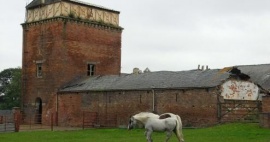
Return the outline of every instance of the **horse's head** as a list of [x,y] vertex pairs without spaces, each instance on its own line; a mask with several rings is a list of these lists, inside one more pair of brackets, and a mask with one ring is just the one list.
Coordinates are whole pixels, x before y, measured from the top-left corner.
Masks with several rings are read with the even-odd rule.
[[130,117],[128,125],[128,130],[133,129],[136,124],[136,119],[133,118],[135,117]]

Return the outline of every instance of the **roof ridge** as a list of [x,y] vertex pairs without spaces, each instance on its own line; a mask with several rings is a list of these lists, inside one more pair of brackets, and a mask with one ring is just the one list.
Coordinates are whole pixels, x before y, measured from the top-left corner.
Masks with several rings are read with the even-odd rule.
[[270,64],[254,64],[250,65],[236,65],[231,67],[238,67],[251,66],[256,66],[269,65],[270,67]]

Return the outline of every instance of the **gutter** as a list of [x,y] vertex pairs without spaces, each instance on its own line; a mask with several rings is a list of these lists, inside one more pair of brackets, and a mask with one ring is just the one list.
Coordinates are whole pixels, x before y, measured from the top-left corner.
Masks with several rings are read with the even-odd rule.
[[103,92],[107,91],[105,92],[114,91],[147,91],[152,90],[150,91],[161,90],[181,90],[198,89],[211,89],[217,87],[215,86],[211,86],[209,87],[192,87],[176,88],[178,87],[170,88],[171,87],[165,88],[155,88],[155,90],[152,88],[143,88],[133,89],[135,88],[131,89],[98,89],[88,90],[90,89],[82,90],[83,89],[79,90],[75,90],[74,88],[74,90],[70,89],[69,90],[63,89],[58,91],[57,93],[61,94],[70,93],[79,93],[96,92]]

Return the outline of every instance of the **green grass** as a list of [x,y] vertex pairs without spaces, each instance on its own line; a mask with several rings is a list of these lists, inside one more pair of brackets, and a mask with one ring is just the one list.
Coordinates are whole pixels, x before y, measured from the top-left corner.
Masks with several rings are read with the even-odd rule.
[[[125,129],[87,129],[89,130],[67,131],[37,131],[13,133],[0,133],[0,141],[3,142],[142,142],[146,141],[143,129],[136,129],[129,131]],[[226,124],[213,127],[209,128],[195,129],[183,129],[184,137],[186,142],[270,142],[270,129],[261,128],[256,124],[247,124],[236,123],[232,124]],[[154,142],[163,142],[165,139],[165,134],[161,132],[154,132],[152,137],[153,137]],[[177,140],[174,134],[169,142],[176,142]]]

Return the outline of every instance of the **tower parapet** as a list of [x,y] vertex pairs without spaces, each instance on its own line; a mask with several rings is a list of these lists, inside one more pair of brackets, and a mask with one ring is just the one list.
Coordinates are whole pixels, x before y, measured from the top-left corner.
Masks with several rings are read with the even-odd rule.
[[100,6],[75,0],[34,0],[26,7],[27,11],[26,16],[26,23],[34,22],[52,18],[59,17],[63,17],[76,18],[81,20],[85,20],[97,22],[101,22],[106,24],[110,24],[115,26],[119,26],[119,16],[120,12]]

